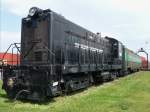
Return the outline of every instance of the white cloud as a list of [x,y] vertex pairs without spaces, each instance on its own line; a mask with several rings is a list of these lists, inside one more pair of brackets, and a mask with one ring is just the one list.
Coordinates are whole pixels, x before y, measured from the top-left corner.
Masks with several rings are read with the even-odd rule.
[[111,26],[114,28],[122,28],[133,27],[133,24],[126,23],[128,24],[122,23],[124,24],[118,24]]
[[[140,13],[140,12],[144,13],[149,12],[150,8],[149,6],[150,2],[149,0],[104,0],[106,1],[102,0],[41,0],[43,1],[39,0],[2,0],[2,4],[4,4],[9,11],[20,16],[27,14],[30,7],[36,6],[42,8],[51,8],[57,10],[55,11],[60,11],[61,13],[64,12],[59,9],[66,9],[71,8],[71,10],[77,10],[82,8],[86,8],[88,13],[89,10],[97,11],[102,9],[105,10],[112,9],[114,10],[127,11],[131,13]],[[78,6],[79,7],[74,7],[74,6]]]
[[118,9],[132,12],[137,13],[143,12],[141,13],[145,12],[143,13],[149,12],[150,8],[149,6],[150,2],[149,0],[111,0],[113,5],[114,5],[114,7],[118,8]]
[[45,7],[43,8],[48,8],[49,4],[51,3],[50,0],[41,0],[43,1],[39,0],[2,0],[2,2],[5,7],[5,8],[9,9],[7,10],[19,16],[22,16],[27,14],[29,9],[34,6],[41,7],[41,8]]
[[[10,45],[14,43],[20,43],[21,39],[21,37],[20,39],[21,36],[20,32],[13,32],[1,31],[0,34],[0,52],[5,52]],[[11,52],[10,50],[9,52]]]
[[25,17],[31,7],[35,6],[39,7],[43,9],[50,8],[55,11],[59,13],[67,18],[72,21],[94,32],[102,32],[102,35],[105,36],[107,35],[118,39],[123,42],[126,46],[136,51],[138,49],[141,47],[145,47],[146,51],[147,49],[150,54],[150,42],[147,44],[145,44],[146,41],[150,41],[150,30],[149,32],[150,25],[150,21],[149,23],[150,17],[150,6],[149,8],[150,1],[148,0],[2,0],[3,7],[10,12],[17,15],[18,16]]
[[101,32],[101,36],[104,37],[106,36],[118,39],[119,41],[120,39],[120,34],[115,32]]

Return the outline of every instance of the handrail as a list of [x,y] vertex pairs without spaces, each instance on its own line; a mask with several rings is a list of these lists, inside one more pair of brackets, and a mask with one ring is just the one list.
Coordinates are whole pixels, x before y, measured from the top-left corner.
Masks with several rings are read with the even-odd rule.
[[[21,45],[21,43],[13,43],[12,45],[11,43],[5,52],[2,57],[2,61],[3,61],[6,55],[10,49],[11,48],[12,48],[11,52],[12,54],[12,58],[11,56],[12,60],[13,61],[9,61],[7,62],[12,62],[12,66],[14,62],[17,62],[17,67],[18,65],[18,60],[19,62],[18,56],[18,52],[21,53],[20,51],[20,47],[17,45]],[[16,53],[17,51],[17,60],[15,61],[13,60],[14,48],[18,49],[17,50]],[[2,67],[4,64],[3,62]]]

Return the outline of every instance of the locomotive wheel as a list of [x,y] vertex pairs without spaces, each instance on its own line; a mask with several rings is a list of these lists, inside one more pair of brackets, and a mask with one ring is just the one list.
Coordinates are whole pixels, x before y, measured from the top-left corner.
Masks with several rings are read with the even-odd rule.
[[110,76],[110,80],[115,80],[117,77],[117,73],[116,72],[112,72]]
[[65,93],[68,94],[72,91],[72,85],[73,87],[72,81],[68,81],[65,86]]
[[15,89],[10,89],[10,88],[6,91],[8,98],[13,99],[15,98],[16,94],[16,93]]

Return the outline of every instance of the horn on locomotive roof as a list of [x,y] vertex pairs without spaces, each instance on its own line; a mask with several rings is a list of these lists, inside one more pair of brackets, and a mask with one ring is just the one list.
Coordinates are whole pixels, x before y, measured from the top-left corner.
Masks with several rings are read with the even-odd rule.
[[37,14],[42,12],[42,9],[40,9],[36,7],[32,7],[31,9],[30,7],[29,14],[28,15],[32,17],[33,16],[37,15]]
[[30,8],[28,16],[32,17],[35,16],[36,16],[42,13],[48,12],[52,11],[49,9],[43,10],[37,7],[34,7]]

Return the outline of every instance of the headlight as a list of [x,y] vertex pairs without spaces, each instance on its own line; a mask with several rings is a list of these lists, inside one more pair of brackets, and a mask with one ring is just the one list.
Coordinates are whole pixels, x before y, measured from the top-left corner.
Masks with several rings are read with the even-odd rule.
[[10,87],[13,87],[14,83],[14,80],[11,78],[10,77],[7,81],[7,85]]
[[33,16],[37,13],[38,9],[37,7],[32,7],[29,11],[29,16]]

